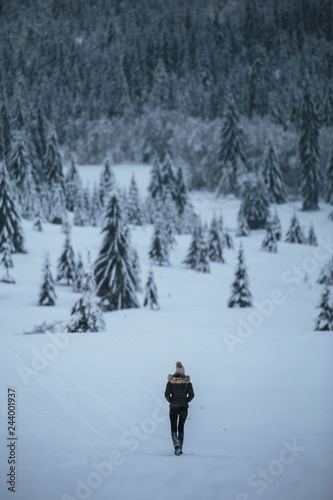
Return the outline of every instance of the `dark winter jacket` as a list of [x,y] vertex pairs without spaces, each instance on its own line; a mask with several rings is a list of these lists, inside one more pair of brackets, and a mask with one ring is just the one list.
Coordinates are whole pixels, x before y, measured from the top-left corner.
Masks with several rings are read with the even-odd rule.
[[190,381],[190,377],[179,373],[175,373],[174,375],[168,375],[168,381],[165,392],[165,397],[170,404],[170,408],[184,407],[188,408],[188,403],[194,398],[194,394],[192,385]]

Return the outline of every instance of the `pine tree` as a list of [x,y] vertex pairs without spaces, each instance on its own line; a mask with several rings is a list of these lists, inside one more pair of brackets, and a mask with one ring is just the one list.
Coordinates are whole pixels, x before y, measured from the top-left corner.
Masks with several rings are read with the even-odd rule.
[[62,159],[60,154],[59,149],[57,138],[55,132],[51,136],[50,140],[48,141],[46,153],[44,161],[44,172],[45,180],[49,186],[54,185],[59,185],[62,191],[65,192],[65,180],[63,172],[63,166]]
[[37,192],[37,188],[30,167],[27,173],[25,179],[22,192],[20,197],[21,213],[22,217],[28,220],[33,220],[39,210],[40,204]]
[[47,253],[45,259],[42,276],[42,283],[39,298],[38,304],[42,306],[54,306],[57,297],[55,290],[55,285],[52,274],[49,253]]
[[84,265],[82,260],[81,253],[79,252],[76,266],[75,271],[75,277],[73,285],[73,291],[76,292],[82,292],[83,290],[84,279],[85,271]]
[[261,246],[261,249],[268,252],[272,253],[276,253],[277,251],[277,241],[274,226],[272,221],[268,221],[266,229],[266,233]]
[[203,228],[199,224],[194,230],[192,234],[192,240],[186,257],[183,262],[190,268],[200,272],[208,273],[210,272],[209,257],[209,252],[207,243],[205,240],[203,232]]
[[266,186],[269,196],[271,202],[279,203],[280,204],[286,202],[286,189],[285,184],[281,170],[277,160],[275,150],[271,142],[270,141],[266,155],[264,159],[263,170],[263,174],[264,182]]
[[136,280],[136,275],[132,263],[133,263],[131,249],[128,244],[128,238],[124,227],[118,199],[116,195],[112,194],[107,207],[105,218],[105,223],[103,228],[104,238],[98,258],[95,264],[95,277],[97,285],[97,294],[101,299],[102,304],[108,311],[131,308],[138,308],[139,304],[136,294],[137,285]]
[[304,95],[302,108],[301,123],[301,133],[299,143],[299,153],[300,163],[302,170],[302,185],[301,189],[303,198],[303,210],[307,211],[319,209],[318,203],[318,199],[320,180],[319,149],[319,122],[308,89]]
[[93,271],[88,258],[88,263],[84,274],[83,293],[82,297],[74,304],[71,313],[71,318],[67,328],[67,332],[98,332],[105,331],[106,328],[102,312],[97,303],[96,290],[96,285]]
[[239,237],[246,237],[250,235],[250,231],[249,226],[245,217],[242,211],[242,208],[240,208],[237,218],[237,225],[236,236]]
[[199,235],[200,227],[196,226],[193,231],[192,234],[192,238],[188,252],[186,257],[183,262],[185,264],[192,269],[196,269],[197,264],[198,260],[199,246]]
[[322,268],[318,279],[318,283],[327,285],[328,286],[332,286],[333,284],[333,255],[332,257]]
[[232,308],[235,307],[252,307],[252,295],[249,289],[249,280],[245,263],[244,252],[241,243],[238,256],[238,263],[235,274],[235,279],[232,285],[232,291],[231,296],[228,302],[228,307]]
[[333,210],[328,214],[328,218],[331,220],[333,220]]
[[129,191],[127,199],[127,213],[128,223],[140,226],[142,225],[142,214],[140,204],[139,196],[139,192],[134,173],[133,174],[130,183]]
[[198,255],[197,264],[195,270],[201,272],[206,273],[210,273],[209,254],[207,242],[204,236],[203,232],[199,231],[198,248]]
[[150,175],[150,182],[148,188],[148,190],[152,198],[156,198],[156,196],[162,196],[162,190],[163,192],[162,184],[162,180],[161,167],[160,163],[157,158],[156,156],[153,161],[153,166]]
[[217,192],[231,192],[238,193],[238,187],[237,180],[240,174],[245,167],[246,161],[244,146],[244,134],[239,124],[239,115],[234,101],[232,97],[230,97],[224,117],[221,133],[221,146],[218,157],[218,170],[219,182]]
[[309,245],[314,246],[318,246],[318,243],[316,235],[314,229],[313,224],[311,224],[308,235],[307,242]]
[[269,202],[267,190],[260,178],[257,178],[253,181],[247,181],[244,186],[243,191],[243,197],[240,210],[241,213],[245,218],[250,229],[261,229],[265,228],[269,214]]
[[[132,258],[132,266],[134,273],[134,275],[135,291],[140,293],[142,292],[141,281],[141,269],[138,252],[137,252],[136,248],[131,246]],[[127,235],[128,240],[130,240],[130,234]],[[129,234],[129,229],[128,232]]]
[[326,194],[325,201],[331,205],[333,205],[333,147],[331,153],[329,160],[326,170],[326,177],[325,181],[326,189]]
[[44,172],[44,161],[46,153],[47,145],[47,138],[48,132],[45,117],[40,107],[39,107],[36,114],[36,122],[32,132],[32,137],[35,148],[37,159],[41,167]]
[[111,162],[107,159],[104,164],[104,167],[100,177],[100,200],[103,207],[107,205],[110,196],[116,185],[115,175],[111,166]]
[[320,310],[318,317],[316,318],[315,327],[315,331],[333,331],[333,307],[330,298],[330,290],[327,284],[324,288],[319,305],[317,306]]
[[102,208],[100,198],[100,194],[97,186],[95,182],[93,189],[91,199],[90,213],[89,216],[90,224],[94,227],[98,226],[100,224],[102,217]]
[[83,187],[81,178],[74,159],[72,157],[70,167],[66,175],[65,182],[65,188],[66,206],[67,210],[74,212],[74,205],[75,201],[78,191],[81,191]]
[[282,239],[282,228],[280,219],[277,212],[276,207],[271,222],[275,237],[277,241],[281,241]]
[[183,169],[179,166],[177,170],[175,182],[175,202],[178,212],[179,216],[182,216],[184,214],[185,208],[188,203],[188,199],[187,190],[184,178]]
[[75,257],[74,251],[72,247],[69,232],[65,237],[65,241],[63,251],[58,261],[57,274],[57,282],[65,281],[68,286],[73,283],[75,279],[76,270]]
[[47,219],[50,223],[57,224],[62,224],[65,215],[65,199],[64,192],[59,184],[54,183],[51,187],[47,192],[47,198],[48,208]]
[[295,243],[302,244],[306,242],[306,239],[303,233],[300,225],[298,220],[296,216],[296,214],[294,214],[291,219],[290,227],[289,228],[287,232],[285,237],[285,241],[289,243]]
[[39,208],[37,210],[35,218],[33,225],[33,229],[39,232],[41,232],[43,231],[42,222],[41,209],[39,204]]
[[6,283],[15,284],[15,281],[13,277],[9,275],[9,270],[14,268],[14,266],[12,258],[12,253],[11,244],[9,240],[7,240],[4,246],[2,257],[0,261],[0,265],[4,266],[6,270],[6,274],[5,275],[1,280],[1,281]]
[[223,233],[219,229],[218,222],[214,214],[210,227],[208,238],[208,251],[209,259],[213,262],[217,262],[224,263],[225,261],[223,257]]
[[11,243],[13,252],[18,252],[25,253],[24,244],[24,239],[23,230],[21,226],[21,221],[14,199],[7,171],[5,165],[0,166],[0,251],[1,253],[8,238]]
[[161,308],[159,306],[157,289],[152,269],[150,269],[148,276],[147,282],[145,288],[144,307],[148,306],[152,309],[156,308],[157,309]]
[[0,162],[3,158],[6,161],[8,161],[11,148],[11,143],[12,133],[10,120],[8,111],[7,106],[4,99],[1,106],[0,115],[1,137],[1,141]]
[[161,169],[162,196],[164,200],[168,191],[171,195],[173,200],[175,197],[175,185],[176,181],[175,177],[173,164],[171,158],[169,154],[167,154],[162,164]]
[[83,188],[77,190],[74,202],[74,214],[73,221],[74,225],[79,226],[86,226],[88,222],[88,218],[89,214],[87,214],[87,211],[85,205],[84,195]]
[[19,192],[23,191],[27,175],[31,173],[35,182],[38,183],[39,179],[39,173],[36,168],[34,168],[31,156],[30,156],[23,133],[16,136],[16,137],[11,149],[11,153],[10,153],[7,166],[11,177],[15,185]]
[[149,252],[149,258],[155,263],[161,266],[164,264],[170,264],[169,260],[169,256],[168,247],[163,240],[160,226],[155,225],[154,231],[152,239],[151,246]]

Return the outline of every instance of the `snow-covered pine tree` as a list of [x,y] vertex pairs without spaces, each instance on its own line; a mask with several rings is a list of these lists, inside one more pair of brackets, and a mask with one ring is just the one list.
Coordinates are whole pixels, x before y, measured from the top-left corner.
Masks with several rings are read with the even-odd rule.
[[302,184],[301,188],[303,199],[303,211],[319,210],[318,200],[320,181],[321,180],[319,158],[319,131],[320,127],[319,122],[310,94],[309,90],[305,90],[302,107],[299,146],[299,156],[302,173]]
[[239,124],[239,116],[233,97],[230,96],[224,116],[222,129],[221,132],[221,145],[218,157],[218,183],[217,193],[222,192],[226,193],[231,192],[238,193],[238,185],[237,180],[241,172],[245,170],[246,159],[244,145],[244,134],[242,129]]
[[68,332],[96,332],[105,331],[106,328],[102,312],[97,303],[96,290],[96,285],[92,268],[89,257],[88,258],[88,263],[84,275],[84,281],[82,289],[83,295],[74,305],[71,312],[71,318],[68,324],[67,329]]
[[161,232],[161,227],[155,223],[154,231],[150,248],[149,253],[149,258],[155,263],[161,266],[164,264],[168,265],[170,264],[169,257],[169,249],[168,245],[166,245]]
[[174,200],[175,196],[175,182],[176,182],[174,170],[173,163],[169,154],[167,153],[161,167],[161,171],[162,193],[162,198],[165,198],[168,191]]
[[225,228],[223,231],[223,236],[224,246],[228,249],[234,249],[234,244],[233,239],[229,232],[228,228]]
[[55,185],[59,186],[62,192],[65,193],[65,180],[63,170],[63,164],[59,149],[57,137],[55,132],[53,132],[47,144],[46,154],[44,161],[44,176],[46,183],[50,186]]
[[89,216],[90,224],[94,227],[99,226],[100,223],[102,218],[102,208],[100,200],[100,195],[98,187],[96,183],[95,183],[93,187],[91,198],[90,212]]
[[33,225],[33,229],[39,232],[41,232],[43,231],[42,222],[41,209],[39,204],[39,209],[38,207],[37,211]]
[[65,208],[65,199],[64,192],[60,184],[52,183],[51,187],[47,193],[48,206],[48,210],[47,219],[50,223],[57,224],[62,224],[64,218]]
[[24,236],[20,218],[13,195],[7,171],[5,166],[3,163],[0,167],[0,252],[2,252],[7,241],[9,239],[11,243],[13,252],[18,252],[25,253],[24,244]]
[[179,166],[176,173],[175,184],[174,197],[177,210],[180,217],[184,215],[185,207],[187,206],[188,200],[187,190],[184,178],[183,170],[181,166]]
[[315,331],[333,331],[333,307],[330,296],[330,290],[327,284],[324,288],[319,305],[317,307],[320,311],[318,316],[315,322]]
[[332,257],[322,268],[318,279],[318,283],[327,285],[328,286],[333,286],[333,254]]
[[206,238],[205,237],[204,232],[199,230],[198,241],[198,255],[197,264],[195,270],[201,272],[206,273],[210,273],[209,255],[209,251]]
[[296,214],[294,214],[291,219],[290,226],[287,232],[285,237],[285,241],[291,243],[295,243],[302,244],[306,242],[306,239],[303,233],[300,225],[298,220],[296,216]]
[[325,181],[326,191],[325,201],[331,205],[333,205],[333,146],[332,148],[328,164],[327,163],[326,173],[326,177]]
[[235,307],[239,307],[243,308],[252,306],[252,295],[249,289],[249,280],[247,270],[245,263],[244,251],[241,243],[238,256],[238,263],[236,269],[235,275],[235,279],[232,285],[231,289],[232,291],[231,296],[228,302],[228,307],[232,308]]
[[268,252],[272,253],[276,253],[277,251],[277,241],[274,227],[273,222],[270,220],[267,222],[266,233],[261,245],[261,249]]
[[270,201],[280,204],[284,203],[286,200],[286,188],[282,173],[278,162],[273,144],[270,141],[268,147],[264,160],[263,167],[263,178],[269,195]]
[[194,228],[192,235],[192,240],[186,257],[183,262],[185,264],[192,269],[201,272],[208,273],[210,272],[209,257],[208,245],[204,237],[203,233],[203,229],[200,224]]
[[199,232],[201,229],[199,225],[198,225],[193,229],[192,234],[192,238],[188,251],[187,255],[183,262],[185,264],[192,269],[196,269],[197,264],[198,260],[199,246]]
[[10,119],[6,101],[2,98],[2,103],[0,111],[0,123],[2,134],[1,133],[2,138],[1,145],[1,151],[0,162],[3,158],[5,162],[8,161],[10,153],[11,145],[12,132]]
[[76,271],[75,256],[73,248],[71,243],[70,234],[68,233],[65,237],[65,241],[63,251],[58,261],[57,272],[57,282],[61,282],[65,281],[68,286],[74,283]]
[[247,222],[247,220],[242,211],[242,206],[239,210],[237,217],[237,223],[236,236],[239,237],[246,237],[250,235],[250,231],[249,226]]
[[20,198],[21,213],[22,217],[28,220],[33,220],[37,213],[40,205],[39,198],[37,192],[37,187],[30,168],[29,168],[25,178],[19,198]]
[[25,140],[24,133],[16,134],[12,144],[11,151],[8,162],[7,167],[12,180],[19,193],[23,195],[26,182],[26,178],[29,174],[33,176],[33,180],[38,183],[40,174],[38,170],[33,162]]
[[158,296],[157,287],[154,278],[153,270],[151,268],[149,271],[147,282],[145,288],[145,294],[143,306],[145,307],[148,306],[152,309],[156,308],[156,310],[160,308],[158,300]]
[[6,283],[15,284],[15,279],[9,274],[9,270],[14,268],[12,257],[11,241],[8,239],[5,244],[0,262],[0,265],[4,266],[6,270],[6,274],[5,275],[1,280],[1,281]]
[[100,177],[100,198],[101,206],[104,207],[108,204],[109,197],[111,196],[112,192],[115,188],[116,184],[115,175],[111,166],[111,163],[109,159],[106,159],[104,163],[104,167]]
[[309,245],[314,246],[318,246],[318,243],[316,235],[314,229],[313,224],[311,223],[308,235],[307,242]]
[[77,194],[77,192],[83,188],[82,181],[74,159],[72,156],[70,163],[70,166],[66,175],[65,180],[65,190],[66,206],[67,210],[74,212],[74,204]]
[[73,284],[73,291],[76,292],[82,292],[83,290],[84,279],[85,271],[84,265],[82,259],[81,253],[79,251],[77,261],[75,269],[75,278]]
[[208,251],[209,259],[213,262],[217,262],[224,263],[225,261],[223,255],[223,233],[219,229],[219,225],[217,220],[215,214],[214,215],[210,227],[208,237]]
[[73,224],[77,226],[86,226],[88,222],[88,216],[85,205],[84,194],[83,188],[77,190],[76,195],[74,202],[73,212],[74,210]]
[[57,296],[56,296],[54,279],[52,275],[50,259],[49,253],[47,253],[45,257],[42,274],[42,282],[40,291],[38,304],[41,306],[54,306]]
[[[135,286],[135,290],[140,293],[142,292],[141,281],[141,269],[138,252],[137,252],[136,248],[131,246],[132,256],[132,265],[134,272],[135,279],[134,280]],[[128,229],[128,236],[130,242],[130,234]]]
[[277,241],[281,241],[282,239],[282,228],[280,219],[277,212],[276,207],[275,208],[274,214],[271,221],[271,222],[274,233]]
[[266,227],[267,220],[269,216],[269,200],[266,187],[262,180],[257,176],[255,179],[246,181],[243,190],[240,211],[243,215],[248,223],[249,229],[262,229]]
[[104,219],[105,221],[102,231],[105,235],[99,255],[95,264],[95,277],[97,285],[97,294],[101,299],[101,303],[106,310],[114,310],[140,307],[136,294],[137,287],[135,270],[133,268],[133,263],[131,247],[128,244],[128,237],[126,229],[124,226],[120,206],[116,194],[111,194]]
[[157,196],[162,196],[163,189],[162,186],[162,181],[161,166],[159,161],[157,157],[155,157],[153,161],[153,165],[150,174],[150,182],[148,188],[148,190],[150,194],[153,199]]
[[140,201],[139,196],[139,192],[135,176],[133,172],[131,179],[127,199],[127,203],[126,207],[128,223],[140,226],[142,225],[142,213]]
[[333,220],[333,210],[328,214],[328,218],[331,220]]

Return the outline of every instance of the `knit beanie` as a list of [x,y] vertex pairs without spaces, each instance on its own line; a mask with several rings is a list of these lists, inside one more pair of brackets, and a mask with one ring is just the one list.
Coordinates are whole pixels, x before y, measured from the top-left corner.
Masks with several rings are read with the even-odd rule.
[[185,371],[184,367],[180,361],[177,361],[176,366],[175,374],[176,373],[177,373],[185,375]]

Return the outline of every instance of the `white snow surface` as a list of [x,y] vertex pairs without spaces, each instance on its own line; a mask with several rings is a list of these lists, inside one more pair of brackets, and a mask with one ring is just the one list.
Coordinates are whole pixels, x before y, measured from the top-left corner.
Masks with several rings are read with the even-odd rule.
[[[56,307],[37,307],[44,252],[49,249],[54,277],[65,237],[59,226],[45,224],[43,233],[34,232],[31,222],[23,221],[28,253],[13,255],[15,285],[0,283],[0,298],[1,462],[0,499],[30,500],[109,499],[134,500],[246,500],[259,498],[270,500],[331,500],[333,496],[332,470],[333,460],[332,362],[333,332],[313,332],[322,288],[316,281],[320,268],[332,256],[333,240],[332,222],[326,218],[331,207],[322,203],[320,211],[311,214],[299,211],[301,202],[277,206],[285,235],[294,210],[307,233],[311,220],[322,245],[318,248],[279,242],[277,255],[264,252],[259,249],[265,232],[260,230],[242,239],[255,307],[248,309],[228,309],[227,304],[234,275],[240,238],[234,238],[235,250],[225,250],[226,264],[211,264],[211,274],[203,274],[187,269],[182,263],[190,242],[190,236],[177,236],[177,246],[170,252],[171,267],[153,267],[161,309],[152,311],[145,308],[104,313],[107,331],[103,333],[27,335],[21,333],[44,321],[68,320],[71,308],[79,296],[66,286],[58,286]],[[177,458],[173,452],[169,426],[168,407],[164,394],[168,374],[173,372],[177,360],[182,361],[194,387],[195,397],[190,406],[185,428],[184,454]],[[215,199],[212,194],[191,193],[191,201],[203,220],[210,221],[213,213],[223,214],[225,225],[235,234],[239,200],[232,197]],[[7,388],[16,390],[16,494],[7,490],[8,459]],[[90,250],[92,259],[96,258],[102,240],[101,229],[73,227],[72,241],[75,252]],[[140,165],[113,166],[119,185],[127,188],[133,171],[144,197],[151,167]],[[132,230],[132,240],[138,249],[144,286],[149,270],[148,250],[152,233],[152,226]],[[84,181],[98,182],[101,168],[79,167]]]

